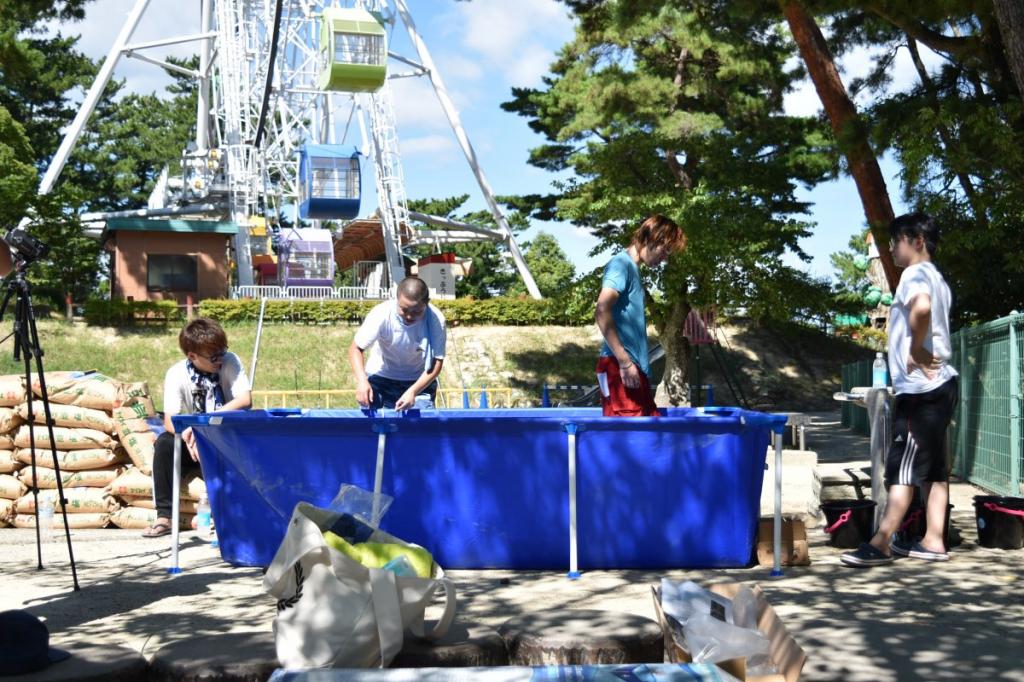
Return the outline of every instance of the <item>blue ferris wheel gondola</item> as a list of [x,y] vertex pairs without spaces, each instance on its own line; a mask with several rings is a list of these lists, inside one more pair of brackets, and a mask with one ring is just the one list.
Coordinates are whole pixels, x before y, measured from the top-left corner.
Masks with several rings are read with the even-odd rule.
[[299,214],[301,219],[352,219],[358,216],[360,206],[361,180],[359,154],[346,151],[341,145],[306,144],[300,149],[299,162]]

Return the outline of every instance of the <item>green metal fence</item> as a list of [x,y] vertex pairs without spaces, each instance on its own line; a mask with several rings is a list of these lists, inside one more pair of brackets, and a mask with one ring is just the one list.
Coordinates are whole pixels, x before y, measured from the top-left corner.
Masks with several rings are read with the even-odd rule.
[[[872,381],[872,372],[873,358],[843,365],[841,378],[842,390],[847,392],[856,387],[863,387],[870,386]],[[856,433],[866,436],[870,434],[870,425],[867,410],[852,403],[844,402],[841,407],[841,423]]]
[[962,330],[953,335],[954,365],[960,374],[960,401],[952,433],[954,448],[954,474],[996,493],[1016,496],[1024,492],[1022,481],[1024,443],[1021,432],[1022,358],[1024,354],[1024,315],[1016,314],[975,327]]
[[[1024,436],[1021,429],[1024,356],[1024,314],[1015,314],[975,327],[963,329],[952,336],[953,355],[951,362],[960,375],[960,399],[950,434],[954,451],[953,474],[998,494],[1018,496],[1024,493]],[[843,389],[870,385],[871,360],[843,365],[842,376]],[[867,410],[844,403],[842,423],[858,433],[868,434]]]

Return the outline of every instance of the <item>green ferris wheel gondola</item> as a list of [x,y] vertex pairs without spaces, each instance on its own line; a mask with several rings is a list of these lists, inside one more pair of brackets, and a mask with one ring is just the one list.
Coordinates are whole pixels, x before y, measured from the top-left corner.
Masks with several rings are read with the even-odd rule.
[[384,84],[386,77],[387,47],[387,36],[381,15],[358,8],[329,8],[324,9],[321,21],[320,42],[320,74],[317,83],[321,90],[352,92],[375,92]]
[[859,254],[854,257],[853,262],[854,267],[859,271],[862,272],[866,271],[869,267],[870,263],[870,259],[865,254]]

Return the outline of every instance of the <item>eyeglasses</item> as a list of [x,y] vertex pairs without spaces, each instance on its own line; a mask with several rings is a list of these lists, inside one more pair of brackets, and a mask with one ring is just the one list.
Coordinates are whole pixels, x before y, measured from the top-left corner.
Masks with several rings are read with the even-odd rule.
[[212,363],[217,363],[224,359],[229,348],[225,348],[224,350],[214,354],[207,356],[197,353],[196,355],[205,359]]

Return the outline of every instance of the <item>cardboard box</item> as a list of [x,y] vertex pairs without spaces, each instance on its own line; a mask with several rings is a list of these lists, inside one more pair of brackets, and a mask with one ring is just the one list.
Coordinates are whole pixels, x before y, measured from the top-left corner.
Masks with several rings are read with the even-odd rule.
[[[758,630],[769,639],[769,655],[779,674],[763,676],[746,676],[746,658],[728,660],[716,664],[724,671],[740,680],[752,682],[798,682],[807,657],[806,654],[789,633],[769,603],[760,587],[755,584],[750,586],[757,600]],[[692,659],[686,648],[681,624],[662,610],[659,589],[652,586],[656,615],[664,636],[666,662],[677,663],[689,663]],[[739,583],[727,582],[706,586],[707,590],[732,600],[740,588]]]
[[[796,519],[783,519],[782,528],[781,547],[782,551],[781,566],[810,565],[809,549],[806,531],[803,521]],[[762,519],[759,524],[757,551],[759,566],[774,566],[774,521],[770,519],[766,520]]]

